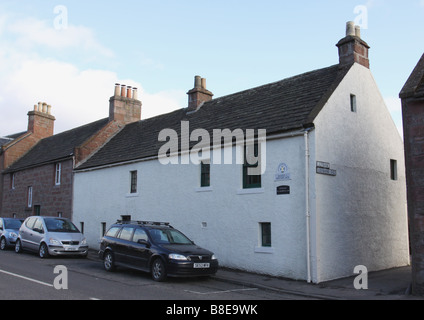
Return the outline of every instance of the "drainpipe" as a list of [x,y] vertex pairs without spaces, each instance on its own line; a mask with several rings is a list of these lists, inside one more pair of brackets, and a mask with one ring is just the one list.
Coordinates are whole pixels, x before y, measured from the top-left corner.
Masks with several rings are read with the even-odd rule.
[[309,178],[310,174],[309,165],[310,154],[309,145],[309,133],[310,129],[304,130],[305,148],[305,201],[306,213],[305,211],[306,217],[306,232],[307,264],[307,282],[310,283],[312,282],[311,275],[311,261],[310,256],[311,258],[310,237],[310,215],[309,192]]

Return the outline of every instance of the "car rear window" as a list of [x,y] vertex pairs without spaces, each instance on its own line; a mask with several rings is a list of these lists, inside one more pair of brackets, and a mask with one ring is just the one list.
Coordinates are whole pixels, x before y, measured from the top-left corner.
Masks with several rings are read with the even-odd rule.
[[105,236],[110,237],[116,237],[117,232],[119,231],[120,227],[118,227],[114,226],[116,227],[111,227],[107,232]]

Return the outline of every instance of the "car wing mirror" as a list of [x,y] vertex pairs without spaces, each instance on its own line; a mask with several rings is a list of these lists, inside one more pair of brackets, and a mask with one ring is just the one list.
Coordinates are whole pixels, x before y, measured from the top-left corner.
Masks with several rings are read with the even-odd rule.
[[146,240],[142,239],[140,239],[136,242],[139,244],[145,245],[147,248],[150,248],[151,246],[150,242]]

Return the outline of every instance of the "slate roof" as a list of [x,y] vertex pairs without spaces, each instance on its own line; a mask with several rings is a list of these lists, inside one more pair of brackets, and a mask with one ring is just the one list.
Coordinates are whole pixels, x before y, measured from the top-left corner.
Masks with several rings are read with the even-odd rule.
[[16,139],[25,133],[27,132],[20,132],[22,133],[18,133],[10,135],[4,137],[0,137],[0,147],[9,143]]
[[129,124],[88,160],[77,168],[78,170],[136,160],[157,156],[160,148],[165,142],[159,142],[158,137],[161,130],[167,128],[172,129],[180,134],[181,128],[181,121],[189,121],[190,131],[200,128],[208,130],[211,136],[214,129],[266,129],[268,135],[299,129],[310,126],[331,95],[349,70],[352,65],[342,67],[336,65],[313,71],[255,88],[215,99],[203,104],[199,110],[188,114],[186,108],[152,118]]
[[423,55],[414,69],[412,73],[405,84],[400,93],[400,98],[404,99],[405,98],[416,97],[416,98],[420,97],[424,97],[424,53]]
[[75,147],[79,146],[108,123],[109,119],[105,118],[83,126],[43,139],[38,143],[27,153],[17,161],[13,165],[6,169],[4,173],[8,173],[57,161],[69,158],[73,155]]

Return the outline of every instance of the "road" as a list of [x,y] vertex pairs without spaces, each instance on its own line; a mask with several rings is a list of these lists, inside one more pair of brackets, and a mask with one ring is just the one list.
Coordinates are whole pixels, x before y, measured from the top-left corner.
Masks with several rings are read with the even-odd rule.
[[[170,278],[167,282],[159,283],[153,281],[148,274],[128,269],[120,268],[115,272],[109,273],[104,270],[101,261],[93,258],[84,259],[78,258],[57,258],[41,259],[31,253],[17,254],[13,251],[0,251],[0,300],[159,300],[163,301],[170,300],[185,300],[190,301],[199,300],[225,300],[238,301],[261,300],[290,300],[299,298],[292,296],[223,282],[213,278]],[[58,270],[54,271],[57,266],[67,267]],[[61,285],[68,288],[60,289]]]

